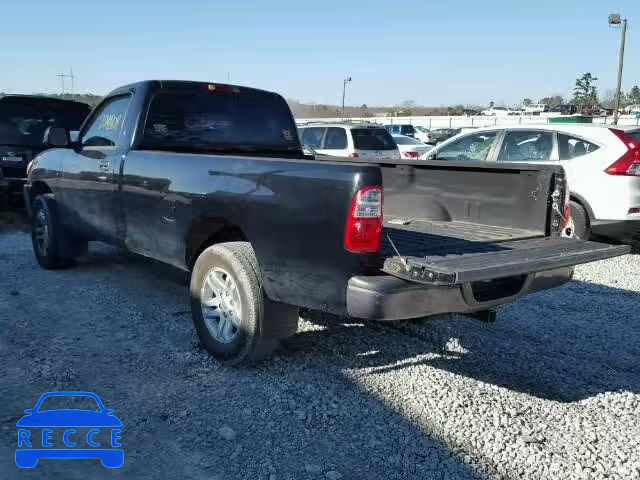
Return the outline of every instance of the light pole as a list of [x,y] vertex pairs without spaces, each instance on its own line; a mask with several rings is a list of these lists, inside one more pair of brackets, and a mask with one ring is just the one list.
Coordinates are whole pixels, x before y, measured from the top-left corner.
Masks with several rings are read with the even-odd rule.
[[347,83],[350,83],[352,79],[351,77],[348,77],[343,80],[343,85],[342,104],[342,119],[344,120],[345,101],[346,87]]
[[627,19],[621,19],[620,14],[615,13],[608,16],[608,24],[613,27],[621,26],[621,42],[619,54],[619,59],[617,83],[614,106],[614,115],[613,124],[617,125],[619,114],[621,95],[621,88],[623,68],[624,55],[625,43],[626,39]]

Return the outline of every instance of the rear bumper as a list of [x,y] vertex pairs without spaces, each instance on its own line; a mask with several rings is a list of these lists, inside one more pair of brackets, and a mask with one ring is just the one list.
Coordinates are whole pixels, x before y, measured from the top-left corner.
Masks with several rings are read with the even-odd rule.
[[528,275],[520,280],[519,288],[511,295],[488,301],[477,301],[473,283],[447,286],[433,286],[411,282],[389,275],[365,276],[352,277],[348,283],[347,294],[347,312],[350,317],[372,320],[399,320],[415,318],[443,313],[467,313],[486,309],[514,301],[530,293],[540,290],[557,287],[569,281],[573,274],[573,267],[565,267]]
[[640,237],[640,218],[637,220],[602,220],[594,221],[591,228],[594,235],[613,239],[625,242],[629,242],[635,237]]

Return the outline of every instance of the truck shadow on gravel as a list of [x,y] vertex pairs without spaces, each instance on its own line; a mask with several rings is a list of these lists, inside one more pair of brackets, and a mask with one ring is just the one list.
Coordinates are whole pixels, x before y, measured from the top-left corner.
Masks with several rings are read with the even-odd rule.
[[[607,392],[626,391],[640,393],[640,323],[635,318],[640,300],[640,295],[633,291],[573,280],[561,288],[540,292],[499,309],[497,323],[485,324],[461,315],[439,316],[412,321],[387,323],[350,321],[330,315],[312,315],[311,321],[321,329],[299,331],[297,335],[284,341],[277,355],[293,360],[319,356],[334,357],[338,353],[341,366],[348,368],[372,368],[372,374],[404,369],[416,365],[426,365],[544,399],[565,402],[574,402]],[[167,279],[188,288],[189,277],[187,273],[150,259],[105,246],[101,254],[86,257],[78,267],[90,269],[97,267],[131,268]]]
[[[358,328],[343,325],[335,318],[313,319],[314,323],[323,326],[326,330],[302,332],[286,343],[292,356],[309,349],[317,351],[341,341],[340,358],[351,368],[370,367],[375,374],[425,365],[540,398],[562,402],[574,402],[608,392],[627,391],[640,393],[640,324],[636,316],[640,299],[636,292],[583,282],[574,281],[559,289],[538,293],[500,309],[496,324],[485,324],[460,315],[442,316],[401,323],[367,323]],[[387,335],[373,335],[371,329],[388,331]]]

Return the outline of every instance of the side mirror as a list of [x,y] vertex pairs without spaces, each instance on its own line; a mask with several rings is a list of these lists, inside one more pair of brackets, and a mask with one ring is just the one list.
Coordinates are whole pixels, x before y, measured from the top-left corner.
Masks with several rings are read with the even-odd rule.
[[69,132],[65,128],[59,127],[48,127],[45,132],[43,142],[48,145],[53,147],[62,148],[66,148],[71,144],[70,139]]
[[303,144],[302,147],[303,153],[306,155],[316,155],[316,151],[310,146],[306,144]]

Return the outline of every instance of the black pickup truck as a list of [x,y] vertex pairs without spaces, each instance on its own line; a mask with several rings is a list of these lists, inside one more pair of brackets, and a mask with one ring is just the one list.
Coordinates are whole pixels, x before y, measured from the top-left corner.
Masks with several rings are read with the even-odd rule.
[[48,148],[43,142],[43,135],[48,127],[57,126],[72,130],[78,129],[90,111],[89,105],[79,102],[33,95],[0,95],[0,192],[5,193],[16,193],[21,194],[23,185],[26,181],[26,171],[28,163],[39,153]]
[[24,194],[33,222],[32,244],[39,265],[48,269],[67,267],[86,250],[88,240],[105,241],[191,272],[190,297],[194,324],[205,347],[219,360],[232,364],[256,361],[271,352],[279,340],[296,332],[299,308],[373,320],[410,319],[443,312],[480,313],[534,291],[561,285],[571,278],[574,265],[623,254],[629,248],[563,238],[562,232],[568,219],[567,188],[562,169],[556,166],[459,164],[440,161],[390,161],[386,163],[317,160],[303,153],[292,115],[281,95],[241,86],[177,81],[146,81],[118,88],[107,96],[76,133],[53,127],[44,135],[51,148],[33,160]]

